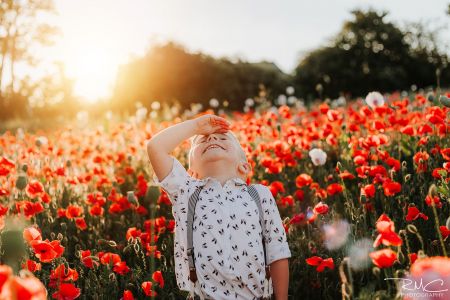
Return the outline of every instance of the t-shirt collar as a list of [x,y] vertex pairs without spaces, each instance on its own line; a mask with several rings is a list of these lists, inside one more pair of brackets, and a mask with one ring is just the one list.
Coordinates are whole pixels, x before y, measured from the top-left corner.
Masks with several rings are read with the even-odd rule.
[[[235,178],[228,179],[235,183],[235,185],[239,186],[246,185],[246,183],[243,179],[238,177],[233,177]],[[200,179],[200,181],[207,182],[212,180],[216,180],[217,182],[217,179],[213,177],[209,176],[203,179]]]

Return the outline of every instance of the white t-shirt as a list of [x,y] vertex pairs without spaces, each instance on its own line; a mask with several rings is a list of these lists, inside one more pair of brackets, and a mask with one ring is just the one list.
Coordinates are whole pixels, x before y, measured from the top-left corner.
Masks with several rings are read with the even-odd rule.
[[[203,295],[207,299],[256,299],[263,296],[264,289],[265,269],[264,254],[262,244],[262,233],[259,221],[258,207],[248,192],[245,181],[237,177],[229,180],[222,187],[220,182],[211,176],[201,180],[191,177],[186,170],[173,155],[173,166],[171,172],[160,182],[154,173],[153,178],[154,182],[165,190],[169,197],[172,204],[172,212],[176,223],[174,241],[175,270],[178,287],[182,290],[188,291],[193,283],[188,279],[189,269],[187,251],[187,217],[189,197],[193,194],[197,187],[204,185],[196,205],[193,229],[194,258],[198,280],[196,286],[195,293]],[[269,266],[273,261],[291,257],[291,253],[287,241],[286,235],[275,200],[269,189],[260,183],[255,185],[259,194],[266,224],[266,248]]]

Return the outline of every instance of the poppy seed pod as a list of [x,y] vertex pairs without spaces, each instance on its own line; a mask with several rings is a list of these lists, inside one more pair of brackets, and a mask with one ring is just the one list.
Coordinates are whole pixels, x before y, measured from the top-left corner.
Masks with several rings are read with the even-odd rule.
[[445,106],[445,107],[449,107],[450,109],[450,98],[447,97],[443,95],[441,95],[439,100],[441,104]]
[[24,174],[20,174],[22,175],[19,175],[16,181],[16,188],[18,188],[20,190],[24,190],[26,187],[28,182],[27,181],[27,176]]
[[416,226],[412,224],[408,224],[407,226],[407,230],[411,233],[413,234],[417,234],[418,232],[417,228]]

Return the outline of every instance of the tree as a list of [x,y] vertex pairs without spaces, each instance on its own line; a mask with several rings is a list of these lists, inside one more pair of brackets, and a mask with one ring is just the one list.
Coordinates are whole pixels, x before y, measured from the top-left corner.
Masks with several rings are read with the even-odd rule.
[[355,96],[362,96],[373,90],[379,90],[385,92],[410,88],[413,84],[421,87],[436,84],[436,71],[448,73],[448,57],[437,45],[437,35],[416,24],[404,31],[392,23],[385,20],[388,12],[364,11],[357,10],[352,12],[353,19],[344,23],[342,29],[332,41],[331,45],[309,52],[300,62],[295,70],[294,83],[301,95],[309,98],[317,96],[316,86],[321,87],[320,92],[325,96],[336,97],[342,92],[347,92]]
[[56,28],[47,24],[38,22],[38,15],[47,12],[54,12],[54,7],[53,0],[2,0],[0,4],[0,99],[2,95],[5,75],[5,67],[9,64],[9,74],[11,78],[9,88],[11,93],[15,92],[16,75],[15,68],[18,62],[22,61],[32,66],[37,65],[37,59],[33,55],[33,46],[40,45],[48,45],[52,44],[51,37],[57,32]]

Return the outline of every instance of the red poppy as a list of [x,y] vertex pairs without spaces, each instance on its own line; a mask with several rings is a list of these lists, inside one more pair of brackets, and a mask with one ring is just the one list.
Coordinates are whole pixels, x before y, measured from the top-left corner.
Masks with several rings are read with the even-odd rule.
[[155,271],[152,275],[152,279],[156,282],[157,282],[160,287],[163,288],[164,286],[164,281],[161,271]]
[[9,277],[13,275],[13,271],[12,268],[7,265],[0,265],[0,290],[1,290],[4,284],[8,279]]
[[83,213],[83,209],[81,206],[73,205],[69,205],[66,209],[66,217],[69,219],[80,217]]
[[334,265],[333,258],[328,258],[324,259],[318,256],[312,256],[314,257],[307,258],[306,261],[307,264],[313,266],[317,266],[316,270],[319,272],[323,272],[325,268],[334,269]]
[[354,175],[346,170],[344,171],[340,173],[339,172],[339,177],[345,180],[348,179],[354,179],[355,177]]
[[87,225],[85,219],[83,218],[76,218],[75,221],[76,225],[80,230],[84,230],[87,229]]
[[131,291],[129,290],[125,290],[123,294],[123,300],[134,300],[134,297]]
[[441,256],[436,256],[432,257],[427,257],[421,258],[416,260],[413,265],[411,265],[410,271],[411,275],[420,277],[425,276],[424,272],[425,273],[429,271],[439,274],[441,278],[442,277],[450,276],[450,258]]
[[400,192],[402,187],[400,183],[392,181],[389,179],[388,179],[383,183],[383,187],[384,193],[386,196],[393,196]]
[[121,261],[121,259],[119,255],[114,253],[108,252],[105,253],[101,252],[97,254],[98,255],[101,263],[105,265],[112,263],[112,265],[114,265],[119,262]]
[[27,260],[22,266],[22,268],[29,270],[30,272],[34,272],[40,270],[41,270],[41,264],[29,259],[27,259]]
[[310,185],[312,183],[312,179],[310,175],[304,173],[299,175],[296,178],[296,186],[299,188]]
[[332,183],[334,184],[330,184],[327,188],[327,193],[332,196],[333,195],[341,193],[343,190],[343,186],[337,183]]
[[374,184],[369,184],[361,188],[361,195],[364,195],[369,198],[373,198],[375,195],[376,189]]
[[417,253],[408,253],[409,259],[410,259],[410,263],[412,264],[416,261],[418,257]]
[[98,205],[95,205],[90,208],[89,213],[93,216],[102,216],[104,214],[104,210],[103,207],[102,207]]
[[33,276],[34,275],[30,275],[25,277],[11,276],[8,279],[4,284],[1,290],[0,299],[9,299],[32,300],[47,300],[47,291],[45,287],[40,280]]
[[99,263],[91,257],[91,251],[89,250],[81,250],[81,260],[84,265],[89,268],[93,268],[95,263],[96,267],[97,265],[98,267]]
[[450,229],[446,226],[441,226],[439,227],[442,237],[443,235],[444,240],[445,239],[450,235]]
[[47,239],[44,241],[37,241],[35,240],[30,243],[32,247],[37,258],[42,262],[46,263],[50,262],[54,259],[61,256],[62,255],[64,251],[64,247],[61,246],[59,240],[55,240],[51,242]]
[[426,202],[427,206],[432,206],[433,204],[438,208],[442,208],[442,202],[441,202],[439,197],[437,196],[432,197],[429,195],[427,195],[425,199],[425,204]]
[[114,263],[113,271],[118,274],[123,275],[127,274],[130,270],[131,269],[127,266],[125,261],[122,261],[115,264]]
[[81,290],[71,283],[60,283],[58,291],[52,294],[53,299],[62,300],[70,300],[75,299],[79,297],[81,293]]
[[74,269],[72,269],[69,267],[66,271],[65,264],[61,264],[53,270],[51,270],[50,279],[50,287],[55,288],[61,283],[63,282],[72,281],[77,281],[79,276],[78,272]]
[[44,190],[44,186],[39,181],[35,180],[31,180],[27,185],[26,188],[26,192],[29,197],[33,199],[34,198],[43,196],[45,191]]
[[328,214],[326,213],[330,210],[329,209],[328,205],[322,202],[319,202],[319,203],[315,205],[314,209],[314,213],[319,214]]
[[374,242],[373,247],[377,247],[381,244],[388,246],[392,245],[394,246],[398,246],[402,245],[402,241],[400,237],[394,232],[395,228],[394,224],[388,216],[384,214],[382,214],[379,218],[376,223],[376,227],[379,234]]
[[142,283],[141,286],[145,294],[145,295],[150,296],[156,296],[157,294],[156,292],[152,290],[152,282],[148,281],[146,281]]
[[23,237],[29,244],[33,241],[37,240],[38,241],[42,240],[42,236],[40,231],[35,227],[31,226],[24,229],[23,233]]
[[369,254],[372,260],[372,261],[377,267],[382,268],[387,268],[392,266],[397,259],[397,253],[390,249],[384,249],[372,252]]
[[410,221],[415,220],[420,217],[421,218],[425,220],[428,220],[428,216],[420,212],[418,208],[414,206],[410,206],[408,209],[408,212],[406,217],[406,221]]

